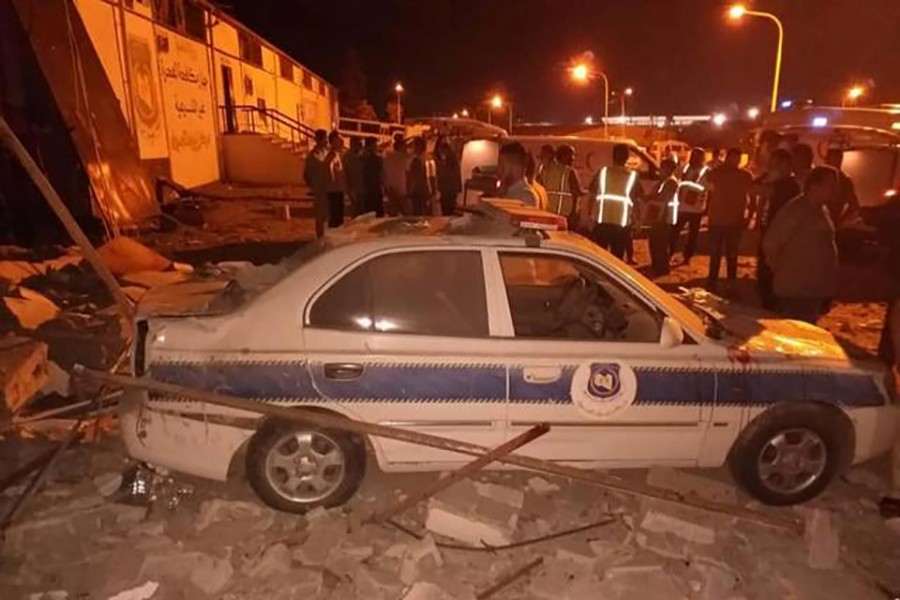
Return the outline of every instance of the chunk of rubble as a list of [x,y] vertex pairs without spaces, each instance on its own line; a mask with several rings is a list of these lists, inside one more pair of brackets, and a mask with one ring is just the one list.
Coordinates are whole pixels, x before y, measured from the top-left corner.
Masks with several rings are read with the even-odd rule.
[[69,596],[67,591],[63,590],[51,590],[53,591],[30,593],[27,600],[68,600]]
[[529,596],[542,600],[576,600],[584,598],[603,598],[599,593],[600,583],[592,567],[582,563],[562,558],[555,558],[545,562],[543,567],[533,574],[529,589]]
[[318,566],[325,565],[333,553],[335,553],[348,534],[348,522],[338,510],[326,511],[319,507],[307,514],[308,528],[308,536],[304,543],[293,552],[293,557],[304,564]]
[[195,530],[200,533],[215,523],[253,520],[255,530],[265,530],[272,522],[274,517],[268,509],[251,502],[216,499],[204,501],[195,522]]
[[403,600],[453,600],[455,599],[434,583],[426,582],[416,582],[408,589],[402,597]]
[[3,298],[6,307],[15,317],[22,329],[34,330],[45,323],[58,317],[60,313],[59,307],[44,295],[31,289],[19,286]]
[[153,597],[159,587],[159,583],[154,581],[148,581],[140,586],[120,592],[109,598],[108,600],[148,600]]
[[188,581],[207,595],[214,596],[220,593],[228,584],[234,572],[229,559],[212,556],[201,552],[167,552],[155,555],[147,555],[140,570],[140,578],[161,579],[165,580],[170,578]]
[[594,596],[606,600],[631,600],[637,598],[685,598],[684,593],[669,574],[658,565],[648,565],[631,568],[624,566],[609,570]]
[[39,392],[49,379],[47,367],[48,346],[42,342],[35,341],[15,336],[8,336],[0,340],[0,388],[6,407],[10,413],[15,413],[28,403]]
[[443,558],[434,541],[431,535],[426,535],[420,540],[407,546],[406,550],[402,559],[400,573],[400,578],[402,582],[408,585],[418,580],[420,575],[420,563],[429,559],[434,567],[441,567],[444,563]]
[[246,567],[241,571],[247,576],[253,578],[267,578],[282,574],[286,574],[290,572],[292,559],[291,552],[284,543],[277,543],[267,548],[257,560]]
[[808,551],[808,565],[814,569],[834,569],[838,564],[840,557],[840,541],[832,519],[831,512],[819,509],[812,509],[807,514],[805,534]]
[[641,523],[641,527],[648,531],[659,533],[671,533],[691,543],[710,545],[715,542],[715,529],[705,526],[652,509],[647,511]]
[[558,492],[561,488],[559,485],[548,481],[540,477],[535,476],[528,479],[528,485],[530,490],[535,493],[541,495],[546,495],[551,493]]
[[102,262],[116,275],[121,275],[145,271],[164,271],[172,265],[173,262],[131,238],[120,236],[106,243],[97,250]]
[[649,469],[646,481],[648,485],[677,492],[683,496],[694,496],[715,502],[730,504],[737,504],[738,497],[736,487],[730,484],[670,467],[654,467]]
[[859,465],[853,467],[844,473],[842,478],[850,484],[876,492],[884,491],[887,488],[885,479],[877,473],[872,470],[869,465]]
[[504,545],[510,543],[518,525],[518,516],[524,502],[524,493],[519,490],[494,484],[477,483],[466,480],[460,482],[432,497],[429,501],[425,526],[429,531],[474,545],[488,544],[494,546]]

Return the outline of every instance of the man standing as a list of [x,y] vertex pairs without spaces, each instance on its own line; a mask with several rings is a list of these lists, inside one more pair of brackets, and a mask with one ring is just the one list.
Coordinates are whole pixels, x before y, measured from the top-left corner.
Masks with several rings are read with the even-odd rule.
[[710,169],[704,165],[705,155],[703,148],[692,148],[688,163],[682,170],[678,193],[678,213],[677,220],[671,231],[670,254],[674,256],[682,233],[687,227],[687,240],[682,254],[684,264],[688,264],[695,254],[702,216],[705,208],[706,188],[706,176]]
[[547,210],[567,217],[571,229],[575,228],[578,212],[578,202],[581,195],[583,195],[577,173],[573,167],[575,155],[575,148],[570,145],[562,145],[556,150],[555,161],[548,164],[543,171],[542,183],[547,191],[548,199],[548,205]]
[[459,161],[448,142],[442,141],[435,147],[435,159],[437,183],[442,215],[447,216],[453,215],[456,209],[456,200],[462,189],[462,179]]
[[365,141],[365,147],[362,157],[363,203],[363,212],[375,212],[378,217],[384,216],[383,193],[383,159],[378,153],[377,137],[368,137]]
[[354,136],[350,138],[349,148],[344,157],[344,167],[346,175],[347,188],[354,216],[361,215],[364,211],[364,192],[362,168],[362,154],[363,150],[361,138]]
[[347,183],[343,160],[344,141],[337,130],[333,130],[328,136],[328,140],[330,148],[325,160],[328,170],[328,182],[327,189],[329,224],[330,228],[340,227],[344,220],[344,197],[347,190]]
[[671,226],[676,222],[677,208],[678,179],[674,175],[677,163],[671,158],[664,158],[660,164],[660,181],[651,197],[645,201],[646,211],[646,221],[650,228],[649,233],[649,246],[651,258],[651,269],[654,275],[661,276],[668,274],[670,269],[669,241]]
[[327,190],[330,177],[326,160],[329,152],[327,143],[328,135],[325,130],[320,129],[315,132],[315,144],[311,152],[307,155],[304,167],[304,179],[312,194],[314,213],[316,237],[324,236],[325,226],[329,212]]
[[500,179],[501,188],[500,197],[519,200],[531,207],[539,208],[539,200],[534,190],[527,181],[525,175],[527,164],[527,153],[523,145],[518,142],[503,144],[499,152],[498,163],[498,175]]
[[388,203],[388,212],[392,215],[409,214],[407,203],[407,173],[410,162],[410,158],[406,151],[406,143],[404,137],[398,133],[394,138],[392,151],[388,153],[384,159],[384,181]]
[[[767,163],[770,170],[756,182],[759,191],[758,226],[762,238],[782,208],[791,200],[800,194],[800,187],[793,176],[791,155],[786,149],[777,149],[768,156]],[[776,310],[777,302],[773,289],[773,274],[765,256],[760,242],[757,265],[757,284],[763,307],[769,310]]]
[[537,167],[535,178],[540,184],[546,187],[544,179],[544,172],[555,162],[556,153],[552,145],[546,144],[541,146],[539,157],[539,163]]
[[794,175],[797,181],[801,186],[805,186],[805,181],[807,177],[812,169],[814,155],[812,147],[804,143],[797,143],[791,148],[792,162]]
[[859,202],[852,179],[842,171],[843,151],[839,148],[830,148],[826,155],[825,163],[838,171],[839,181],[839,193],[833,205],[827,207],[835,227],[837,229],[850,220],[859,210]]
[[624,257],[628,240],[626,228],[632,221],[635,207],[640,200],[640,188],[637,172],[626,167],[629,154],[628,146],[624,144],[616,144],[612,151],[613,166],[601,168],[592,184],[595,200],[595,205],[592,211],[592,220],[594,224],[594,241],[601,247],[608,250],[620,260]]
[[710,250],[710,265],[708,279],[708,288],[714,292],[717,287],[721,261],[723,253],[726,261],[729,293],[734,291],[737,278],[737,262],[740,243],[745,224],[745,213],[747,209],[752,178],[749,172],[739,167],[742,152],[737,148],[731,148],[727,150],[724,163],[719,167],[711,171],[707,178],[708,196],[708,215]]
[[815,167],[809,174],[804,185],[804,193],[791,201],[779,211],[769,228],[763,240],[764,253],[774,273],[774,291],[778,298],[780,312],[783,316],[815,324],[826,311],[828,304],[835,295],[837,284],[838,260],[834,228],[826,208],[839,192],[839,179],[836,171],[830,167]]
[[412,214],[416,216],[424,216],[429,214],[429,203],[434,191],[434,183],[433,176],[430,171],[426,155],[427,145],[424,138],[418,137],[413,140],[414,155],[407,171],[407,187],[412,207]]

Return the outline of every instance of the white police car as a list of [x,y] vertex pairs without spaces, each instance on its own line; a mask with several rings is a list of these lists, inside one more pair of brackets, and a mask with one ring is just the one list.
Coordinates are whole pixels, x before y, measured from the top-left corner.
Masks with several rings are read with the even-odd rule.
[[[134,352],[136,373],[166,382],[290,406],[311,406],[356,419],[422,431],[492,447],[540,422],[550,422],[551,432],[523,447],[521,453],[589,468],[657,465],[713,467],[728,462],[736,479],[757,498],[769,504],[799,503],[820,493],[842,468],[890,449],[898,418],[879,369],[852,362],[826,331],[797,322],[728,316],[720,322],[696,295],[680,302],[626,265],[579,236],[562,230],[517,235],[509,216],[525,229],[557,218],[537,211],[512,210],[502,201],[459,219],[360,219],[311,244],[282,266],[241,271],[235,276],[246,298],[233,301],[234,284],[207,303],[221,284],[200,282],[166,288],[146,301]],[[195,475],[224,480],[238,457],[244,457],[247,478],[262,500],[288,512],[341,503],[355,492],[371,454],[384,471],[449,469],[471,459],[465,456],[377,437],[366,440],[341,432],[288,423],[195,402],[130,392],[122,404],[121,427],[129,452],[136,458]]]

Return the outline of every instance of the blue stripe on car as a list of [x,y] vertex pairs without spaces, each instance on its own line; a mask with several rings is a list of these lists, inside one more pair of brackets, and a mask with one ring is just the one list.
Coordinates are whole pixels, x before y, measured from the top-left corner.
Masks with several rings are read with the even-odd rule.
[[[215,391],[250,398],[269,400],[362,402],[366,401],[419,402],[505,402],[507,397],[506,365],[496,364],[399,364],[377,363],[366,364],[360,377],[350,380],[326,379],[323,364],[299,362],[214,362],[203,363],[154,363],[150,370],[154,379],[187,387]],[[636,405],[767,405],[781,402],[807,400],[861,407],[883,405],[885,399],[872,377],[862,374],[815,371],[769,371],[752,369],[724,369],[668,367],[634,367],[638,383]],[[509,366],[509,398],[511,403],[532,404],[565,404],[571,402],[570,387],[577,365],[566,365],[558,380],[545,383],[526,382],[525,367]]]

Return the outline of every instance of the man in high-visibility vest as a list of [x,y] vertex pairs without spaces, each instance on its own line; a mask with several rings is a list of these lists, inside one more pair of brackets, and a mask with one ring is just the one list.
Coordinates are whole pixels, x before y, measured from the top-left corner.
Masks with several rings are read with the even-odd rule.
[[626,167],[630,149],[624,144],[616,144],[612,150],[613,165],[601,168],[594,180],[592,187],[594,198],[592,217],[594,225],[594,241],[603,248],[608,250],[618,258],[623,259],[628,239],[626,228],[632,221],[636,206],[640,199],[640,185],[638,181],[638,173]]
[[704,164],[705,154],[703,148],[694,148],[690,154],[689,161],[682,171],[678,191],[678,210],[677,219],[671,230],[670,253],[673,257],[677,249],[678,243],[683,230],[687,227],[687,238],[683,253],[684,264],[688,264],[695,254],[702,216],[705,210],[706,192],[706,178],[709,168]]
[[556,160],[546,166],[542,173],[542,183],[547,192],[548,200],[547,211],[566,216],[569,221],[570,228],[574,229],[578,210],[579,197],[583,194],[577,174],[572,165],[574,161],[575,149],[569,145],[561,145],[556,152]]
[[678,200],[678,181],[675,176],[676,164],[672,158],[664,158],[660,164],[660,180],[653,193],[645,202],[645,221],[649,228],[649,247],[651,258],[651,267],[653,274],[659,276],[668,274],[670,267],[669,241],[671,227],[677,222]]

